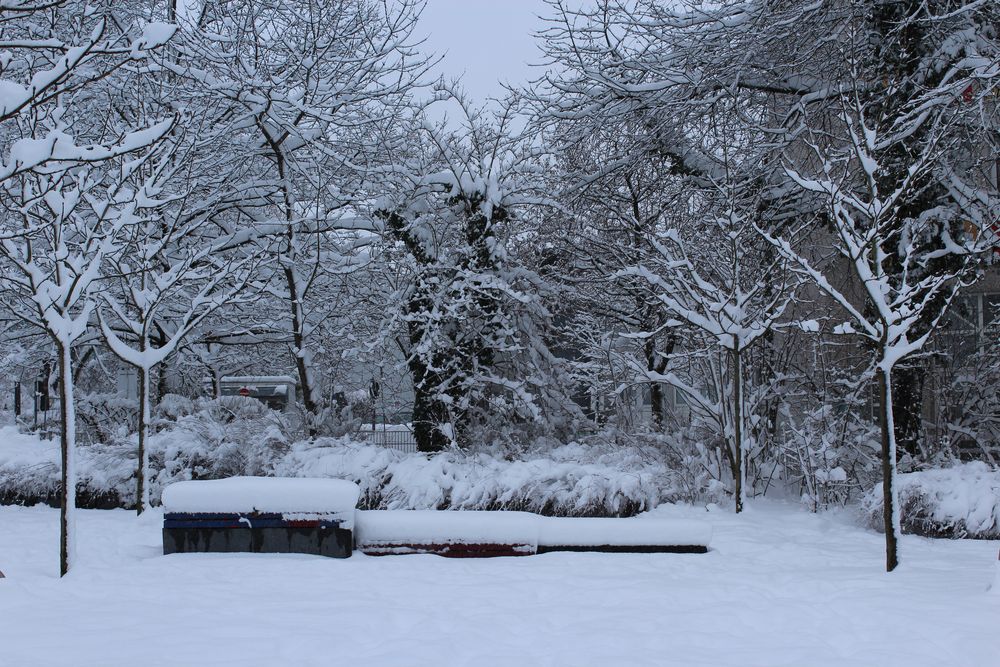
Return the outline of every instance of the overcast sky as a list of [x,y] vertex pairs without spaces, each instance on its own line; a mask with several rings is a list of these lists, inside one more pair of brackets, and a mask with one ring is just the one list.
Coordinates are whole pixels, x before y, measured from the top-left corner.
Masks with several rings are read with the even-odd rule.
[[450,78],[462,75],[463,84],[468,93],[478,102],[484,101],[486,97],[500,95],[502,91],[499,81],[521,84],[540,75],[542,71],[539,67],[529,67],[529,63],[537,64],[543,59],[532,34],[544,25],[537,15],[548,13],[544,0],[428,0],[417,31],[427,36],[426,51],[445,55],[438,72]]

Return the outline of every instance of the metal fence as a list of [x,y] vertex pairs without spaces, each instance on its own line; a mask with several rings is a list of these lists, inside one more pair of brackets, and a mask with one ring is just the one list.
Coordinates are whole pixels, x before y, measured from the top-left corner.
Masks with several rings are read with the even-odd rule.
[[411,453],[417,451],[417,445],[413,432],[409,430],[390,430],[380,429],[372,430],[361,429],[357,434],[359,438],[369,443],[405,452]]

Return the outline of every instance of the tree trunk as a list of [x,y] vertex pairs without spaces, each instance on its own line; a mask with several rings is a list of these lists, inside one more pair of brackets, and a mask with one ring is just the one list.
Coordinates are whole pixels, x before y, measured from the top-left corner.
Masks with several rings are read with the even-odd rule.
[[440,425],[447,422],[448,416],[446,406],[434,397],[437,388],[432,383],[430,387],[414,386],[413,429],[418,451],[425,452],[436,452],[444,450],[451,442],[440,429]]
[[76,495],[75,408],[74,404],[71,345],[57,340],[56,344],[60,357],[60,402],[61,424],[60,442],[62,471],[61,480],[62,484],[60,506],[60,576],[66,576],[75,558],[75,517]]
[[149,507],[149,494],[147,482],[149,466],[147,444],[148,421],[151,410],[149,401],[150,387],[149,368],[137,367],[139,390],[138,430],[138,447],[136,485],[136,503],[135,508],[138,516]]
[[[168,378],[168,363],[172,355],[165,358],[157,364],[156,385],[156,403],[162,402],[164,396],[169,393],[170,389]],[[157,344],[158,349],[164,347],[169,342],[162,338]]]
[[[439,374],[430,368],[419,355],[413,355],[408,364],[413,382],[414,394],[413,413],[412,418],[415,438],[418,451],[425,452],[435,452],[444,450],[452,440],[441,431],[441,426],[449,421],[450,414],[447,404],[439,398],[443,381]],[[411,340],[419,342],[422,328],[421,322],[411,321],[409,324]]]
[[900,531],[900,520],[896,495],[895,479],[896,467],[896,455],[892,395],[891,369],[879,369],[880,404],[880,420],[882,448],[883,496],[883,518],[886,543],[886,572],[892,572],[898,565],[898,538]]
[[745,497],[745,466],[743,446],[743,440],[742,371],[741,350],[735,348],[732,352],[733,413],[734,452],[733,461],[733,467],[735,506],[735,513],[742,513]]
[[658,382],[654,382],[650,384],[650,397],[651,419],[653,430],[659,432],[662,428],[664,421],[664,397],[663,384]]
[[[305,410],[311,414],[317,414],[318,408],[305,345],[305,315],[303,311],[304,291],[300,289],[296,267],[298,261],[294,227],[293,198],[286,179],[285,158],[281,145],[261,126],[264,138],[272,150],[279,177],[282,181],[282,206],[287,227],[285,234],[287,247],[284,257],[278,258],[284,262],[283,271],[288,291],[293,349],[299,384]],[[309,425],[308,432],[311,437],[316,435],[315,425]]]
[[[299,292],[294,268],[288,266],[284,271],[287,287],[289,291],[289,299],[293,345],[293,351],[300,389],[302,394],[303,406],[308,413],[315,414],[319,411],[315,398],[311,374],[308,362],[306,358],[305,339],[303,332],[305,326],[301,305],[302,296]],[[310,435],[314,435],[314,429],[310,427]]]
[[[650,395],[651,425],[654,431],[661,431],[664,421],[664,406],[665,400],[663,383],[653,381],[649,386]],[[648,371],[662,375],[666,365],[665,357],[658,358],[654,337],[646,340],[644,347],[644,354]]]

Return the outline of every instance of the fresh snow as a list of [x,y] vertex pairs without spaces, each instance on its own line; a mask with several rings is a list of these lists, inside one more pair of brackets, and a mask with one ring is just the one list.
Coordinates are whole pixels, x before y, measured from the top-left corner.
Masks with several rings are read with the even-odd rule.
[[358,664],[387,667],[419,665],[653,667],[993,667],[1000,652],[1000,596],[986,592],[993,579],[1000,542],[903,537],[904,562],[894,573],[885,574],[882,536],[856,527],[848,514],[810,514],[794,506],[755,500],[741,516],[712,508],[666,506],[634,520],[702,520],[713,525],[712,550],[706,554],[553,553],[526,558],[448,559],[432,556],[326,558],[294,554],[161,554],[161,512],[79,511],[79,563],[64,580],[58,580],[58,511],[47,508],[0,507],[0,647],[0,664],[15,666],[301,665]]
[[707,546],[711,543],[712,527],[708,522],[681,519],[657,520],[643,516],[627,519],[541,517],[539,546],[579,546],[584,547],[608,545],[619,546],[673,546],[684,545]]
[[537,547],[539,530],[538,515],[525,512],[451,511],[415,510],[380,511],[357,511],[356,526],[356,540],[358,544],[449,544],[454,543],[475,544],[526,545]]
[[440,511],[399,510],[395,511],[362,511],[357,513],[356,537],[359,544],[415,544],[438,545],[451,543],[541,546],[600,546],[605,545],[638,546],[709,545],[712,533],[711,526],[708,522],[679,519],[663,520],[650,519],[647,514],[640,518],[625,519],[545,517],[533,513],[509,511]]
[[359,497],[359,487],[351,481],[335,479],[246,477],[233,477],[215,480],[182,481],[167,486],[162,493],[162,501],[165,512],[209,513],[214,512],[247,512],[251,511],[284,513],[323,512],[343,514],[346,518],[353,520],[354,509]]

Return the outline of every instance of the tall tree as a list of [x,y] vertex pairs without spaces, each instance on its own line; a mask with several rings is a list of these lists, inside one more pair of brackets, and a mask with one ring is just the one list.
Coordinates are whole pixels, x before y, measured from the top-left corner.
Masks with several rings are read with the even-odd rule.
[[414,431],[420,451],[437,451],[455,442],[467,442],[470,429],[496,411],[514,420],[539,420],[546,409],[553,417],[560,403],[545,374],[557,364],[542,335],[549,314],[538,297],[543,281],[537,274],[519,263],[509,252],[510,241],[528,206],[543,201],[529,150],[510,129],[516,115],[513,101],[502,108],[492,120],[469,108],[460,96],[443,90],[441,98],[457,103],[468,125],[462,130],[452,133],[419,117],[414,135],[420,138],[419,152],[392,171],[389,194],[383,197],[375,214],[383,221],[385,236],[401,251],[408,276],[396,298],[403,306],[393,313],[405,332],[404,350],[415,393],[413,413]]
[[261,185],[269,185],[267,214],[257,217],[254,228],[271,236],[275,259],[271,293],[285,308],[284,324],[275,324],[272,338],[286,344],[298,377],[298,385],[306,412],[319,413],[322,399],[312,360],[321,343],[313,338],[327,316],[330,261],[350,255],[354,239],[340,245],[341,233],[354,231],[359,218],[351,212],[365,202],[366,173],[385,160],[379,135],[409,104],[408,96],[426,71],[427,61],[413,50],[411,35],[420,11],[416,0],[387,3],[374,0],[243,0],[234,3],[211,0],[194,15],[181,20],[180,60],[163,65],[194,84],[191,93],[225,101],[227,123],[239,131],[228,149],[255,168]]
[[59,358],[62,478],[60,533],[60,573],[69,572],[75,550],[74,517],[76,484],[73,346],[87,328],[95,303],[95,287],[102,275],[104,259],[118,249],[123,231],[134,222],[141,205],[130,185],[173,122],[169,119],[148,126],[124,123],[92,102],[91,93],[121,68],[143,59],[173,36],[173,27],[163,24],[118,22],[112,3],[89,3],[61,0],[43,3],[17,2],[0,4],[0,47],[6,51],[0,62],[0,140],[3,152],[0,167],[0,201],[6,213],[0,218],[0,254],[6,262],[10,290],[7,303],[15,315],[49,334]]
[[151,396],[151,378],[153,371],[163,363],[203,321],[220,308],[232,304],[249,283],[259,258],[260,248],[232,234],[222,233],[209,222],[212,216],[204,215],[206,202],[198,201],[189,190],[185,197],[178,189],[193,182],[183,172],[200,165],[180,142],[182,135],[159,154],[148,170],[150,177],[136,190],[145,205],[142,217],[138,217],[123,236],[118,251],[106,258],[108,279],[97,314],[105,343],[118,358],[136,370],[138,390],[136,509],[139,514],[149,507],[147,438],[152,411]]

